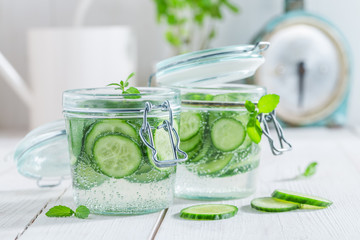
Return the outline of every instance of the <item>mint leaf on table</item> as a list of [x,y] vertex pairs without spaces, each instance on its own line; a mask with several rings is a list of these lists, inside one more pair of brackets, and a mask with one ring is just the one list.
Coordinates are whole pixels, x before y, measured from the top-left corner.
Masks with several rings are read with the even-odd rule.
[[69,217],[73,215],[74,211],[68,207],[60,205],[56,206],[55,206],[48,210],[45,215],[49,217]]
[[60,205],[53,207],[46,212],[45,215],[49,217],[69,217],[73,215],[78,218],[84,219],[87,218],[90,212],[88,208],[87,207],[82,205],[77,208],[75,213],[72,209],[71,209],[68,207]]
[[75,213],[75,217],[83,219],[87,218],[90,213],[89,209],[85,206],[81,205],[76,209]]
[[309,177],[315,174],[316,172],[316,170],[317,162],[313,162],[309,164],[302,175],[302,176],[307,177]]
[[269,113],[273,111],[277,106],[278,104],[280,99],[279,95],[273,94],[269,94],[261,97],[258,103],[259,114],[260,113]]

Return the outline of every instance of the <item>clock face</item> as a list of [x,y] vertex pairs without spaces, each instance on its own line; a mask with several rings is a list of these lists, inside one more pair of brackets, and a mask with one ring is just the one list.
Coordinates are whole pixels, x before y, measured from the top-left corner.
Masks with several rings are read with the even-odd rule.
[[281,96],[281,100],[277,112],[280,118],[291,124],[298,125],[313,123],[324,118],[333,112],[340,104],[346,91],[347,79],[347,63],[345,54],[340,43],[328,28],[312,19],[299,19],[288,23],[280,24],[273,32],[264,37],[264,40],[269,41],[271,46],[264,54],[266,60],[264,64],[258,71],[255,78],[257,84],[265,86],[269,93],[275,93]]

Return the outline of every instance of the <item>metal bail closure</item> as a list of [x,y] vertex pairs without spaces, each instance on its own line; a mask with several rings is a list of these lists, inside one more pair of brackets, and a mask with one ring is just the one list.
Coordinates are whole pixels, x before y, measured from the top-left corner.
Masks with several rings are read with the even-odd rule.
[[[153,161],[156,166],[161,168],[175,166],[178,162],[182,162],[188,160],[188,155],[183,151],[179,149],[180,140],[179,136],[177,132],[173,126],[173,116],[171,108],[169,101],[165,101],[162,105],[153,105],[146,101],[145,106],[143,118],[143,122],[142,126],[139,131],[140,136],[145,145],[151,149],[153,158]],[[169,120],[164,120],[162,124],[156,128],[159,129],[163,128],[163,129],[168,132],[169,136],[170,144],[171,144],[174,157],[173,159],[163,160],[158,160],[157,155],[157,150],[155,149],[153,136],[152,132],[153,126],[151,126],[147,120],[147,114],[153,109],[160,109],[163,111],[169,111]],[[182,154],[184,158],[179,158],[178,153]],[[147,141],[146,136],[148,137],[149,141]],[[176,140],[174,142],[174,135]]]
[[[263,134],[267,137],[273,154],[276,155],[280,155],[284,152],[288,151],[292,149],[292,145],[286,140],[283,134],[283,130],[280,124],[277,120],[276,118],[275,111],[265,115],[260,113],[259,118],[260,123],[262,123],[264,127],[263,130]],[[274,141],[270,133],[269,127],[267,122],[273,122],[279,141],[280,147],[275,147]]]

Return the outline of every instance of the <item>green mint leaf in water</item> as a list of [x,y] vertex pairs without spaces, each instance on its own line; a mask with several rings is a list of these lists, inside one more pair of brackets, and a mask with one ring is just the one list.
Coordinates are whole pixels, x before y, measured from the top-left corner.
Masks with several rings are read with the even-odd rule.
[[90,213],[89,209],[85,206],[81,205],[76,209],[75,213],[75,217],[83,219],[87,218]]
[[249,113],[255,112],[255,104],[250,101],[246,100],[245,104],[245,108],[249,111],[247,112],[251,112]]
[[307,177],[309,177],[315,174],[316,172],[316,170],[317,162],[313,162],[309,164],[306,169],[302,175],[302,176]]
[[68,207],[60,205],[56,206],[55,206],[48,210],[45,215],[49,217],[69,217],[73,215],[74,213],[75,212]]
[[260,113],[269,113],[271,112],[275,109],[279,102],[280,98],[280,96],[275,94],[269,94],[261,97],[258,103],[259,114]]
[[256,143],[256,144],[260,143],[262,134],[262,130],[259,121],[255,118],[250,118],[249,122],[248,122],[246,130],[247,130],[248,135],[252,141]]

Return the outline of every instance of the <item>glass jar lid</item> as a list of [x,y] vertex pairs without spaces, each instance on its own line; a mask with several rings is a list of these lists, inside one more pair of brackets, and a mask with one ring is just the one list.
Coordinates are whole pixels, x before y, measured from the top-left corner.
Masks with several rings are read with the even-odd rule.
[[269,43],[261,42],[254,45],[241,45],[224,47],[193,52],[173,57],[157,63],[155,73],[157,81],[160,85],[171,86],[200,85],[216,83],[223,83],[237,80],[252,76],[260,65],[265,61],[261,54],[264,51],[269,47]]

